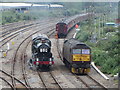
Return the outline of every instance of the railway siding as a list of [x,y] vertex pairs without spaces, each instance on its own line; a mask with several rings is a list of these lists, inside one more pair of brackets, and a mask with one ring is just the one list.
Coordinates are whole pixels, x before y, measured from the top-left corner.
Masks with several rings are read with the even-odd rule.
[[53,53],[55,64],[52,68],[53,70],[51,72],[54,77],[62,88],[76,88],[75,85],[70,82],[69,83],[69,79],[68,81],[66,77],[65,79],[65,77],[58,68],[60,66],[56,63],[59,62],[61,62],[61,58],[60,60],[59,56],[57,52],[57,48],[53,46],[56,46],[56,39],[50,39],[52,43],[52,52],[55,52]]
[[52,74],[62,88],[76,88],[73,84],[66,79],[62,73],[61,75],[61,72],[57,70],[53,70],[55,71],[51,71]]
[[[102,85],[98,83],[100,82],[98,82],[92,78],[89,77],[88,79],[88,76],[84,76],[83,79],[81,76],[77,76],[76,74],[76,78],[82,82],[80,83],[82,83],[89,89],[97,88],[101,88],[106,90],[106,88]],[[58,49],[56,49],[60,51],[58,51],[60,57],[63,55],[60,55],[62,53],[60,52],[62,47],[60,46],[62,46],[61,42],[62,44],[61,40],[62,39],[58,40],[57,39],[56,46]],[[64,40],[63,39],[63,41],[64,41]],[[60,47],[61,47],[61,48],[60,49]],[[87,78],[87,79],[86,80],[86,78]]]
[[[26,77],[29,83],[32,88],[57,88],[61,89],[68,88],[86,88],[86,86],[78,79],[81,78],[84,80],[82,81],[87,81],[87,83],[90,87],[88,88],[101,88],[98,84],[94,82],[89,78],[86,76],[79,76],[77,77],[74,75],[68,70],[62,62],[60,56],[62,57],[62,47],[64,40],[65,39],[58,39],[58,44],[56,43],[56,39],[52,39],[54,38],[50,39],[52,42],[52,50],[54,57],[55,65],[52,66],[50,72],[44,72],[38,71],[38,73],[36,71],[32,71],[32,70],[28,68],[27,64],[27,60],[33,55],[29,54],[31,53],[31,44],[28,45],[27,49],[24,47],[25,45],[24,43],[23,47],[25,48],[20,49],[22,50],[18,52],[20,54],[16,55],[19,57],[17,62],[17,66],[18,65],[20,66],[16,68],[16,73],[12,75],[14,75],[19,78],[22,82],[25,82],[22,76],[23,73],[21,72],[22,70],[19,72],[19,69],[22,68],[24,68]],[[47,28],[51,28],[53,31],[55,27],[52,26],[54,26],[52,22],[50,25],[49,23],[49,27],[45,27],[44,29],[44,25],[35,27],[32,27],[32,29],[30,31],[34,30],[41,31],[41,33],[52,34],[54,34],[54,32],[49,32],[49,29]],[[17,44],[15,47],[16,47],[20,44],[25,37],[23,37],[23,38],[17,41],[17,39],[16,38]],[[72,37],[75,30],[73,31],[72,29],[71,34],[69,34],[67,38],[71,38]],[[22,87],[22,85],[16,81],[15,81],[17,85],[15,86],[20,87],[18,86]],[[36,32],[30,32],[25,34],[25,36],[27,36],[31,34]],[[23,67],[22,67],[20,63],[21,63],[21,56],[23,60],[22,64],[23,63],[24,63]],[[60,57],[58,54],[57,50],[57,46],[59,47],[58,51],[59,49]],[[23,50],[26,49],[26,53],[23,53]],[[94,77],[94,73],[92,73],[93,78]],[[9,65],[14,63],[10,62]],[[27,55],[27,56],[25,59],[24,56]],[[12,76],[15,80],[16,80],[16,78]],[[24,85],[27,87],[30,85]],[[8,56],[9,58],[11,54]],[[16,48],[12,49],[15,50],[15,49]],[[9,52],[10,54],[11,52],[11,51]],[[8,58],[4,59],[5,60],[7,59]],[[17,38],[19,38],[18,36]],[[64,65],[64,67],[62,66]],[[39,75],[37,74],[39,73]],[[5,67],[5,64],[4,65]]]
[[[22,77],[21,77],[21,73],[23,73],[21,71],[19,72],[19,70],[17,70],[18,69],[18,67],[16,69],[17,72],[14,75],[16,75],[16,77],[17,77],[20,79],[24,82],[24,80],[22,79]],[[39,30],[40,28],[39,27],[41,27],[40,25],[39,27],[36,27],[36,29],[38,31],[44,30],[45,28],[43,27],[44,29]],[[21,85],[19,83],[15,82],[16,83],[16,87],[19,87],[20,86],[21,87]],[[50,23],[48,27],[45,27],[48,28],[48,27],[54,27],[52,26],[53,23],[50,24]],[[20,60],[21,58],[20,58],[17,60],[17,63],[20,63]],[[18,52],[19,54],[18,57],[22,56],[20,55],[21,52],[20,51]],[[17,66],[20,66],[19,68],[23,68],[21,67],[22,66],[17,64]],[[19,40],[19,43],[22,42]],[[43,86],[41,85],[41,87],[38,87],[41,88]],[[36,88],[36,84],[34,84]],[[21,38],[24,39],[25,37]],[[28,36],[30,33],[28,33]],[[37,29],[37,28],[39,28]],[[24,55],[23,56],[24,57]],[[35,88],[33,87],[33,88]],[[55,21],[54,21],[55,22]],[[33,28],[32,28],[33,29]],[[35,28],[34,28],[35,29]],[[32,33],[32,32],[31,33]],[[41,32],[42,33],[42,32]],[[27,34],[26,35],[27,35]],[[18,44],[19,45],[19,44]],[[17,46],[17,45],[16,46]],[[23,46],[24,46],[24,45]],[[15,49],[14,50],[15,50]],[[22,50],[21,51],[22,51]],[[10,52],[11,52],[11,51]],[[39,81],[40,82],[40,81]],[[31,84],[31,83],[30,83]],[[33,85],[32,85],[33,86]],[[39,85],[40,86],[40,85]]]

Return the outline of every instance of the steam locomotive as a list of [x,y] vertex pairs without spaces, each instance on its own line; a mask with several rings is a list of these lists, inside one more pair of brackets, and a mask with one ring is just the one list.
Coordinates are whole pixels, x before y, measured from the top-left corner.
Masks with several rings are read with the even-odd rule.
[[51,42],[46,35],[42,34],[38,35],[33,35],[32,38],[32,59],[30,59],[28,63],[30,64],[28,65],[32,68],[41,69],[44,67],[48,68],[52,65],[54,64],[54,63],[51,51]]

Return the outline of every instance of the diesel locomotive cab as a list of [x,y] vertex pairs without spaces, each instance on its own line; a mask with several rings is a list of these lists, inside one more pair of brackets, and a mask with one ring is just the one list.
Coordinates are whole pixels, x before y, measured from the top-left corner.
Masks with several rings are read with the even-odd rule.
[[90,72],[91,55],[91,51],[90,47],[83,43],[78,40],[77,40],[73,38],[72,39],[66,40],[63,45],[63,64],[64,62],[66,66],[68,66],[72,73],[81,74],[88,74],[86,73]]
[[72,63],[72,69],[71,67],[72,71],[72,72],[76,72],[75,69],[79,71],[81,73],[85,72],[83,73],[89,72],[90,68],[91,57],[90,54],[91,50],[90,52],[90,48],[84,46],[86,45],[83,44],[80,44],[76,45],[76,46],[72,48],[72,53],[71,51],[72,55],[72,60],[73,58]]

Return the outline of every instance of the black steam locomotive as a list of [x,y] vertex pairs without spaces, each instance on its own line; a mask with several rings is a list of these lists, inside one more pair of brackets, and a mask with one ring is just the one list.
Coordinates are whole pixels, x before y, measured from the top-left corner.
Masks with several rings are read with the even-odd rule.
[[53,63],[54,65],[54,63],[51,51],[51,42],[48,38],[47,36],[42,34],[43,35],[34,35],[32,38],[32,59],[29,60],[29,64],[31,68],[41,69],[41,68],[45,67],[49,68]]
[[91,57],[91,51],[90,47],[76,39],[72,38],[71,39],[64,41],[63,48],[63,64],[64,62],[66,66],[70,69],[72,73],[79,74],[88,74],[86,73],[90,72]]

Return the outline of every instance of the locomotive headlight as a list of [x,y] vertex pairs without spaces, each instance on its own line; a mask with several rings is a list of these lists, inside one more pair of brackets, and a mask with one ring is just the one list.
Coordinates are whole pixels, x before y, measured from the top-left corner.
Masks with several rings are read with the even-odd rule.
[[39,61],[38,57],[37,59],[36,57],[36,61]]
[[50,61],[52,61],[52,58],[50,58]]
[[40,59],[36,58],[36,65],[39,65],[39,60]]
[[39,65],[39,62],[36,62],[36,65]]
[[52,58],[50,58],[49,61],[50,61],[49,64],[52,65]]
[[52,63],[50,60],[49,64],[51,65]]
[[40,53],[41,52],[44,50],[40,49]]
[[43,52],[45,52],[45,49],[43,47]]

